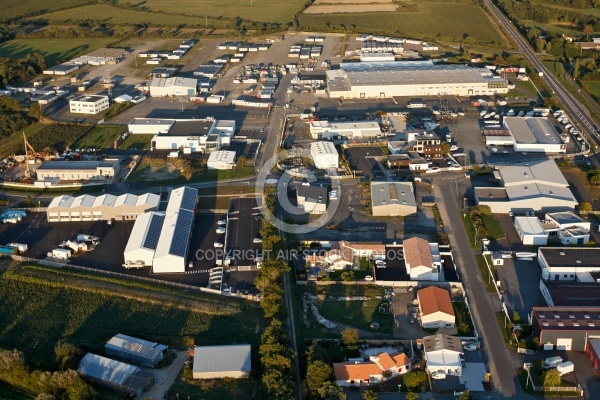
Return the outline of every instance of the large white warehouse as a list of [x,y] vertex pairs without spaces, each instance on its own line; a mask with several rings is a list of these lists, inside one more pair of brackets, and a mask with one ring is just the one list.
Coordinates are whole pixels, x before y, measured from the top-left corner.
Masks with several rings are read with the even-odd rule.
[[182,187],[172,191],[169,200],[166,211],[162,213],[151,212],[138,217],[135,224],[125,250],[124,257],[126,265],[152,265],[152,273],[181,273],[185,272],[189,246],[193,225],[196,205],[197,189]]
[[160,202],[160,196],[152,193],[142,195],[138,196],[133,194],[124,194],[117,196],[106,194],[97,197],[90,195],[83,195],[75,197],[67,195],[62,195],[54,198],[51,202],[47,209],[47,222],[81,221],[104,220],[116,219],[123,220],[132,220],[145,213],[151,211],[156,211]]
[[311,143],[310,152],[312,158],[314,162],[316,168],[326,170],[332,168],[339,168],[339,155],[333,143],[326,141],[320,141],[318,142]]
[[566,153],[566,144],[563,143],[557,131],[552,125],[546,117],[504,117],[504,126],[509,130],[511,135],[514,139],[514,151],[519,152],[557,153],[563,154]]
[[387,98],[395,96],[427,96],[450,95],[462,96],[481,95],[491,95],[508,92],[508,80],[495,76],[487,69],[454,64],[435,64],[429,60],[419,61],[358,62],[350,63],[342,63],[339,69],[327,71],[327,86],[330,97],[335,98]]
[[153,97],[161,97],[184,96],[188,97],[196,95],[197,87],[197,80],[192,78],[175,77],[167,78],[162,78],[154,77],[150,85],[150,95]]

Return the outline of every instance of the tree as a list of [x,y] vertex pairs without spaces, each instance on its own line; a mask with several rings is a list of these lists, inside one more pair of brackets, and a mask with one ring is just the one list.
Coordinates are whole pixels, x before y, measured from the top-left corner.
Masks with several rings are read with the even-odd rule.
[[346,271],[342,273],[341,276],[342,281],[350,281],[353,279],[353,275],[354,275],[353,271]]
[[40,119],[44,117],[44,114],[40,104],[38,103],[40,102],[35,102],[30,105],[30,115],[35,118],[38,119]]
[[469,391],[468,390],[464,390],[460,395],[458,400],[471,400],[471,396]]
[[318,394],[319,389],[323,387],[324,383],[330,380],[333,373],[332,369],[329,365],[324,362],[320,360],[316,360],[308,365],[307,370],[306,380],[306,384],[310,392],[313,396]]
[[559,386],[562,382],[562,380],[559,372],[555,369],[550,369],[545,372],[543,378],[544,386]]
[[307,363],[311,363],[318,360],[322,361],[328,364],[330,363],[330,357],[326,349],[321,346],[319,342],[313,342],[306,352]]
[[579,59],[576,59],[573,69],[573,79],[577,80],[579,78],[580,74],[580,63]]
[[271,318],[283,312],[284,308],[283,303],[283,291],[280,286],[271,284],[266,287],[263,292],[263,297],[260,302],[261,307],[263,308],[264,314],[266,318]]
[[59,370],[63,371],[69,369],[76,369],[78,364],[78,359],[81,354],[80,349],[73,345],[69,343],[64,342],[60,342],[56,344],[54,351],[55,351],[56,362],[58,366]]
[[319,394],[323,400],[346,400],[346,396],[343,391],[341,387],[334,382],[327,382],[318,390]]
[[403,383],[406,385],[407,389],[412,390],[424,384],[427,380],[427,374],[423,371],[412,371],[405,374],[403,378]]
[[591,203],[587,202],[582,202],[580,205],[580,211],[584,213],[587,213],[593,210],[593,207]]
[[369,389],[364,392],[362,398],[364,400],[378,400],[378,394],[374,391]]
[[410,392],[409,391],[406,395],[406,400],[418,400],[420,396],[419,395],[418,393]]
[[518,312],[514,310],[512,320],[515,323],[519,323],[521,320],[521,318]]
[[46,393],[42,393],[38,395],[37,395],[35,399],[36,400],[55,400],[55,397],[52,395]]
[[243,167],[245,167],[247,163],[247,158],[244,156],[240,156],[239,158],[238,156],[237,162],[238,166]]
[[451,145],[447,141],[443,141],[441,145],[442,152],[444,156],[447,156],[450,152]]
[[343,345],[349,350],[353,351],[358,350],[358,346],[359,336],[358,330],[353,328],[346,328],[341,332],[342,340]]

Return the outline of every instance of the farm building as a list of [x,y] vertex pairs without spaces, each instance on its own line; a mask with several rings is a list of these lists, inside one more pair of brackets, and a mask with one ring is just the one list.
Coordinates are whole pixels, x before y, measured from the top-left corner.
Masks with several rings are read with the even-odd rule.
[[327,187],[306,185],[299,185],[296,187],[297,199],[297,206],[303,208],[305,213],[314,214],[322,214],[326,213],[328,193]]
[[499,213],[536,211],[547,212],[572,211],[578,203],[570,189],[568,183],[553,160],[546,160],[523,165],[500,166],[494,173],[494,177],[499,183],[501,187],[475,187],[475,198],[478,205],[488,205],[493,213]]
[[167,346],[121,334],[117,334],[108,341],[105,345],[105,351],[107,355],[147,367],[155,367],[164,357],[165,350],[169,350]]
[[578,281],[591,282],[597,280],[592,274],[596,274],[600,273],[600,263],[597,262],[600,258],[600,248],[592,247],[540,247],[538,250],[538,262],[542,270],[542,280],[565,281]]
[[160,196],[155,194],[150,193],[142,195],[124,194],[117,196],[107,194],[96,197],[91,195],[83,195],[75,197],[67,195],[62,195],[54,198],[49,205],[46,212],[48,222],[81,221],[104,220],[134,220],[140,215],[150,211],[157,211],[160,201]]
[[461,359],[464,354],[461,341],[458,337],[451,336],[444,334],[436,334],[438,335],[427,336],[423,338],[425,357],[427,364],[426,370],[430,373],[441,371],[448,375],[462,376],[462,363]]
[[152,148],[162,150],[181,150],[185,153],[203,152],[208,153],[219,150],[221,146],[229,145],[236,129],[235,121],[231,120],[216,120],[212,118],[200,119],[182,120],[147,118],[135,118],[128,124],[128,131],[132,134],[152,134],[156,135],[152,140]]
[[572,306],[574,307],[533,307],[531,315],[532,325],[535,334],[539,339],[540,346],[554,348],[557,350],[576,351],[585,351],[586,347],[586,342],[588,337],[600,337],[600,306],[590,307]]
[[332,138],[345,137],[349,139],[361,139],[377,137],[382,135],[381,128],[377,122],[370,121],[342,122],[331,123],[328,121],[311,121],[309,127],[312,138],[316,140],[322,140],[320,139],[331,140]]
[[[404,353],[396,352],[389,354],[386,351],[369,357],[369,361],[362,361],[338,363],[333,364],[335,379],[338,385],[343,387],[350,386],[362,386],[381,382],[395,377],[411,371],[411,361]],[[388,371],[392,374],[387,378],[383,376],[384,371]]]
[[150,87],[150,95],[153,97],[162,97],[183,96],[188,97],[196,95],[197,87],[197,79],[179,77],[163,78],[153,77]]
[[387,98],[395,96],[426,96],[449,95],[463,96],[480,95],[491,95],[508,92],[508,80],[498,77],[494,77],[490,71],[484,68],[475,68],[464,65],[448,64],[436,64],[430,61],[388,61],[386,62],[369,62],[341,63],[340,68],[327,71],[327,89],[330,97],[347,99],[358,98]]
[[434,281],[443,280],[443,274],[442,261],[438,244],[434,243],[429,243],[425,239],[417,237],[413,237],[403,241],[403,254],[407,273],[411,280],[417,280]]
[[311,142],[310,153],[316,168],[326,170],[332,168],[338,169],[339,165],[339,155],[333,143],[325,141],[321,141],[312,143]]
[[154,384],[155,380],[153,375],[135,366],[90,353],[87,353],[80,362],[77,372],[85,379],[91,382],[133,397],[137,396],[141,396],[142,392],[150,387]]
[[87,114],[94,115],[99,113],[109,108],[109,100],[108,96],[92,95],[81,95],[77,96],[69,101],[69,108],[71,113],[78,114]]
[[514,217],[514,226],[523,244],[528,245],[543,246],[547,245],[548,235],[537,217],[521,216]]
[[118,159],[107,159],[100,161],[46,161],[36,168],[36,176],[39,181],[75,181],[98,180],[104,180],[109,181],[115,178],[120,173],[120,164]]
[[373,216],[406,216],[414,214],[418,211],[413,190],[413,186],[411,182],[371,182],[371,196],[372,212]]
[[183,273],[185,270],[196,207],[197,188],[181,187],[171,191],[171,192],[165,213],[148,213],[139,217],[136,221],[124,252],[125,265],[130,266],[152,265],[152,273]]
[[451,328],[455,326],[455,314],[449,292],[445,289],[434,286],[431,286],[417,291],[417,297],[419,304],[420,324],[425,328]]
[[207,161],[207,169],[217,169],[221,170],[234,169],[236,166],[236,151],[226,151],[220,150],[211,152],[209,157]]
[[194,348],[193,371],[193,379],[199,379],[248,378],[251,370],[251,347],[248,343],[243,345],[204,346],[198,346]]
[[504,127],[508,129],[514,140],[514,152],[526,152],[562,154],[566,153],[566,144],[563,143],[559,134],[555,127],[549,122],[548,118],[542,117],[505,117],[503,120]]

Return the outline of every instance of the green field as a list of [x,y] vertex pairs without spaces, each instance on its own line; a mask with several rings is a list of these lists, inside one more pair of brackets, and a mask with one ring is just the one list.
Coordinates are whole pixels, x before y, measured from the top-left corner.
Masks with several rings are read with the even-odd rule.
[[2,0],[2,11],[1,18],[4,19],[12,18],[33,13],[33,12],[38,13],[66,7],[77,6],[89,2],[86,0],[60,0],[51,2],[36,0]]
[[[26,134],[28,141],[34,148],[37,151],[61,152],[68,148],[89,129],[92,125],[54,124],[41,123],[37,122],[24,129]],[[16,154],[24,154],[24,146],[22,132],[16,132],[0,145],[0,155],[4,156]]]
[[0,44],[0,57],[11,58],[23,58],[28,54],[36,52],[44,55],[47,65],[53,65],[70,60],[81,55],[106,46],[116,40],[109,38],[88,38],[86,39],[17,39],[8,41]]
[[112,148],[115,140],[119,135],[125,132],[126,127],[117,125],[97,125],[89,131],[72,145],[72,148],[81,149],[94,148],[99,149]]
[[596,101],[600,101],[600,82],[596,81],[581,81],[581,83],[584,88]]
[[[359,301],[321,301],[316,304],[321,315],[330,320],[340,322],[367,331],[391,334],[393,329],[393,314],[386,315],[379,313],[378,308],[381,302],[378,298],[373,300]],[[375,331],[369,327],[372,322],[378,322],[380,325],[380,329]]]
[[144,149],[149,150],[151,147],[151,140],[156,135],[150,134],[132,134],[127,137],[118,147],[119,150],[138,149]]
[[166,344],[181,349],[197,344],[251,343],[256,350],[264,323],[261,310],[257,303],[211,295],[183,291],[168,287],[44,267],[23,267],[15,271],[6,272],[0,278],[0,341],[0,348],[12,349],[16,348],[24,352],[26,360],[37,368],[50,369],[55,367],[54,346],[60,340],[67,341],[86,351],[101,351],[105,342],[116,333],[122,333]]
[[298,18],[301,29],[315,31],[349,31],[378,33],[418,38],[428,40],[464,41],[467,36],[478,43],[505,45],[503,40],[480,7],[471,1],[443,2],[425,0],[417,3],[419,11],[375,13],[313,14],[300,14]]
[[[34,23],[75,23],[92,19],[97,19],[99,23],[113,25],[129,25],[142,24],[146,23],[152,26],[170,26],[172,27],[180,25],[204,27],[206,19],[197,17],[180,15],[174,15],[119,8],[105,4],[90,5],[63,10],[28,18],[27,21]],[[210,20],[210,25],[214,27],[227,26],[231,21]]]
[[[303,9],[306,1],[304,0],[202,0],[200,5],[197,0],[181,0],[175,1],[167,0],[147,0],[140,4],[149,9],[174,13],[182,13],[187,15],[208,16],[231,18],[240,17],[247,20],[266,22],[274,22],[285,23],[291,20],[296,13]],[[126,3],[128,0],[118,0],[119,3]]]

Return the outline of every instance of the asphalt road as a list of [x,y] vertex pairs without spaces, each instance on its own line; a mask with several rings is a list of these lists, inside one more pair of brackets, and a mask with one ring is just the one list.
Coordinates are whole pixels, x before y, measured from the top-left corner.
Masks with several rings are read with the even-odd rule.
[[600,137],[595,128],[596,124],[586,107],[582,106],[563,86],[545,66],[540,60],[529,45],[509,19],[493,4],[491,0],[483,0],[489,10],[517,45],[522,53],[526,56],[538,71],[543,73],[543,79],[560,101],[571,119],[579,125],[580,130],[586,133],[595,143],[600,145]]
[[495,387],[501,392],[503,398],[509,398],[517,396],[522,393],[513,367],[513,363],[507,349],[497,323],[495,315],[497,311],[492,305],[480,276],[476,260],[463,224],[461,220],[461,212],[457,203],[458,197],[455,191],[453,181],[447,181],[435,180],[436,200],[440,206],[440,211],[445,226],[450,227],[449,234],[455,255],[462,277],[462,282],[465,287],[472,306],[476,324],[485,344],[484,348]]

